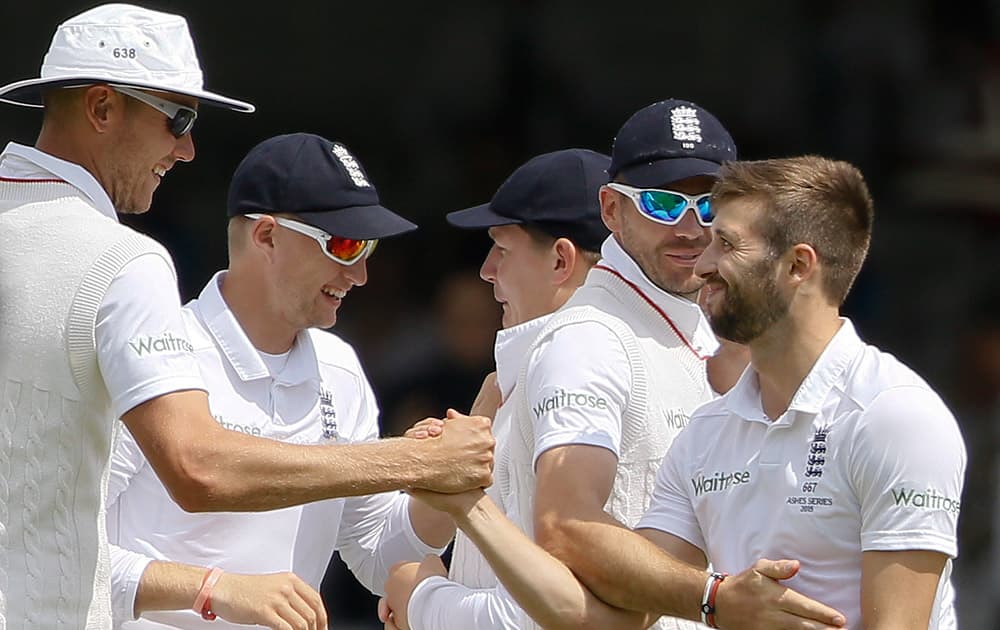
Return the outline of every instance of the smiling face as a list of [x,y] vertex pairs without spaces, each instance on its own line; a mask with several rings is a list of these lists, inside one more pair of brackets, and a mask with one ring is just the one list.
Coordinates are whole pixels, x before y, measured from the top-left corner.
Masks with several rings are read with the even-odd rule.
[[547,271],[550,267],[551,248],[543,247],[529,232],[519,225],[503,225],[490,228],[489,235],[494,243],[482,265],[480,272],[482,279],[492,284],[495,298],[501,305],[503,312],[502,323],[505,329],[539,317],[552,311],[556,290]]
[[701,303],[715,333],[722,338],[741,344],[747,344],[760,337],[788,314],[792,298],[777,285],[781,267],[779,256],[770,250],[764,238],[753,227],[761,223],[761,203],[751,198],[736,198],[716,204],[716,215],[712,228],[712,241],[698,261],[695,270],[705,284]]
[[[342,265],[326,256],[317,241],[305,235],[275,224],[272,231],[273,247],[273,268],[271,274],[273,302],[271,306],[277,316],[275,320],[282,323],[293,333],[309,328],[330,328],[336,323],[338,310],[344,298],[353,287],[364,285],[367,281],[367,260],[363,258],[349,266]],[[274,222],[269,217],[261,220]]]
[[[647,218],[628,197],[618,192],[605,188],[601,190],[602,210],[606,223],[622,247],[637,263],[650,281],[667,292],[693,300],[704,283],[694,272],[695,263],[710,241],[710,230],[699,224],[694,212],[689,209],[675,226],[667,226]],[[657,187],[693,195],[708,193],[714,181],[712,177],[699,176]]]
[[[121,213],[142,213],[148,211],[152,203],[152,197],[162,178],[177,162],[190,162],[196,154],[190,132],[177,139],[169,132],[166,115],[152,107],[122,94],[111,91],[123,107],[124,115],[114,137],[110,141],[110,147],[105,167],[98,177],[111,199],[116,210]],[[191,97],[159,92],[150,92],[155,95],[193,108],[197,106],[197,100]]]

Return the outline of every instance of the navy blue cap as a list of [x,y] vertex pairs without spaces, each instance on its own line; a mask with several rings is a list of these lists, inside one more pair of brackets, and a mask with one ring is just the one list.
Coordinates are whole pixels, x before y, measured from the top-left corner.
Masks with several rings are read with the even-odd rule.
[[344,145],[313,134],[295,133],[270,138],[255,146],[237,167],[230,185],[227,203],[229,217],[253,213],[291,213],[303,222],[319,228],[333,235],[356,239],[372,239],[389,237],[414,230],[417,226],[381,205],[377,191],[368,178],[360,163]]
[[514,171],[498,189],[489,203],[447,214],[448,223],[460,228],[479,229],[512,224],[529,224],[556,238],[568,238],[582,249],[599,252],[603,242],[610,233],[601,217],[599,190],[608,180],[607,169],[611,160],[608,156],[585,149],[566,149],[536,156]]
[[701,175],[717,176],[721,163],[737,159],[737,149],[731,136],[716,117],[695,103],[676,99],[668,99],[648,106],[635,113],[624,123],[614,140],[609,174],[612,179],[619,178],[631,185],[641,187],[656,187]]

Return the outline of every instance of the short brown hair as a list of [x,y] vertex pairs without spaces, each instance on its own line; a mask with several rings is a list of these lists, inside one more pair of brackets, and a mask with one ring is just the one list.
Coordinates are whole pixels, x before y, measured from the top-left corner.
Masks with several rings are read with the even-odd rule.
[[799,243],[809,244],[815,250],[824,270],[823,288],[829,298],[838,305],[842,305],[865,259],[870,243],[874,211],[872,198],[860,170],[848,163],[815,156],[757,161],[730,162],[724,165],[712,190],[712,202],[719,203],[735,198],[750,197],[762,203],[765,211],[763,219],[758,227],[768,244],[772,254],[777,256]]

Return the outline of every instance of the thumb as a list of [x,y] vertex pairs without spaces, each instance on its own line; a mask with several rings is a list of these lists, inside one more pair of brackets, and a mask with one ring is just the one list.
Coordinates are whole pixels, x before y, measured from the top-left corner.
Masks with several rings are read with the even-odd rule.
[[795,560],[779,560],[775,561],[762,559],[755,564],[754,569],[758,572],[765,576],[775,580],[783,580],[788,579],[796,575],[800,567],[799,561]]
[[378,600],[378,615],[379,621],[385,623],[388,619],[390,611],[388,605],[387,600],[383,597]]
[[465,414],[462,414],[453,408],[449,408],[446,413],[446,418],[451,419],[455,419],[463,416]]

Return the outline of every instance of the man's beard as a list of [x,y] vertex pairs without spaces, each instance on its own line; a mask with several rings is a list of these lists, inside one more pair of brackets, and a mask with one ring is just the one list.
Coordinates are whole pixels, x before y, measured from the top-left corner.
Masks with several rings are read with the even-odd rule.
[[791,301],[778,291],[773,275],[773,261],[769,258],[756,263],[743,277],[746,281],[740,286],[726,283],[724,300],[716,312],[711,314],[710,321],[713,331],[720,337],[741,344],[746,344],[758,338],[788,313]]

